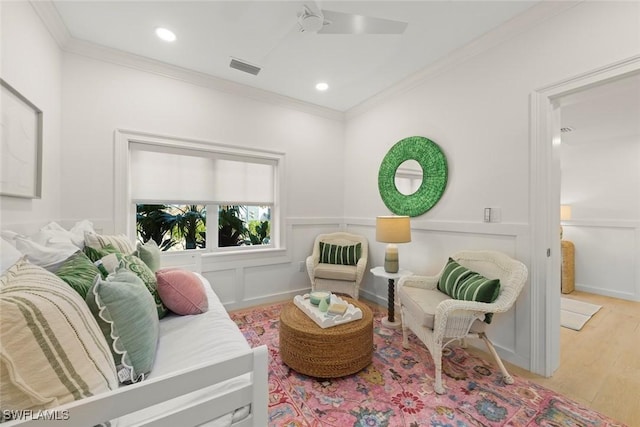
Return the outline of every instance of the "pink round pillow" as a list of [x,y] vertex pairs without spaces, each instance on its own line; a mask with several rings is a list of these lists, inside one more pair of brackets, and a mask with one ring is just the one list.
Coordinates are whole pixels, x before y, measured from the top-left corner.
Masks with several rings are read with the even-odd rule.
[[158,294],[167,308],[176,314],[183,315],[200,314],[208,311],[208,300],[203,284],[196,274],[188,270],[176,269],[164,269],[156,272]]

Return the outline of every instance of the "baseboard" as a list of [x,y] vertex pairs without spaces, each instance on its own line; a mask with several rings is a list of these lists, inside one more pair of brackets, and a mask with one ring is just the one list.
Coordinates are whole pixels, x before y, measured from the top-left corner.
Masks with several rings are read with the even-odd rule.
[[594,294],[606,296],[625,300],[634,301],[640,301],[640,295],[635,295],[631,293],[604,289],[586,285],[582,284],[576,284],[575,289],[579,291]]

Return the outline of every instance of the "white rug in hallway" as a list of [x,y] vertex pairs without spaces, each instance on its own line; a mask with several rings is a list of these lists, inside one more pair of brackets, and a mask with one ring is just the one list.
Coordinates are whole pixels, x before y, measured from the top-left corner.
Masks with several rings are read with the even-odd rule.
[[561,326],[578,331],[580,330],[593,315],[599,311],[602,306],[567,298],[561,297],[561,313],[560,318],[561,322]]

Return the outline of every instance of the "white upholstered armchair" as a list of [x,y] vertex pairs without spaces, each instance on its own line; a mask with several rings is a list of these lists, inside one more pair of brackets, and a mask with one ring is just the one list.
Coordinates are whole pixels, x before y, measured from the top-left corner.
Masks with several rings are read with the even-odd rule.
[[334,232],[336,233],[321,234],[316,237],[312,253],[306,260],[307,271],[311,282],[312,291],[321,290],[347,294],[357,300],[359,296],[359,286],[365,274],[368,256],[368,241],[364,236],[343,232]]
[[[400,302],[403,334],[403,347],[408,348],[408,331],[410,330],[425,344],[432,356],[435,366],[435,390],[439,395],[445,392],[442,381],[442,349],[453,341],[467,337],[478,337],[484,341],[500,369],[506,384],[513,384],[513,379],[509,374],[491,342],[485,334],[485,314],[490,313],[498,313],[508,311],[516,300],[526,281],[528,272],[524,264],[501,253],[493,251],[463,251],[450,256],[454,263],[449,262],[437,276],[408,276],[401,279],[398,284],[398,298]],[[497,296],[493,302],[479,302],[465,299],[473,299],[472,294],[479,295],[488,289],[479,289],[486,285],[490,290],[490,299]],[[441,288],[450,293],[466,289],[466,295],[456,294],[459,299],[455,299],[438,289],[438,283],[441,279]],[[500,286],[498,291],[493,280],[481,280],[486,279],[499,279]],[[473,272],[485,277],[472,276]]]

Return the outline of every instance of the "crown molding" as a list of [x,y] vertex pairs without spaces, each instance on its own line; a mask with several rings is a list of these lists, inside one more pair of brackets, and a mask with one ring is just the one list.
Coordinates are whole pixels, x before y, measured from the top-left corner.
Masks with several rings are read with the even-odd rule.
[[47,29],[57,44],[62,50],[66,46],[71,38],[71,36],[67,28],[57,10],[50,0],[38,1],[30,0],[31,5],[44,24]]
[[475,56],[492,48],[539,24],[545,20],[561,13],[579,4],[583,0],[559,1],[543,0],[526,12],[515,17],[496,28],[488,32],[429,66],[409,76],[398,83],[376,94],[357,105],[345,111],[345,119],[348,121],[386,101],[414,89],[425,82],[470,59]]
[[295,99],[269,91],[253,87],[203,73],[176,66],[159,61],[75,38],[71,36],[51,0],[30,0],[31,4],[61,49],[65,52],[82,56],[178,80],[210,89],[298,111],[307,113],[337,121],[344,121],[345,115],[340,111]]

